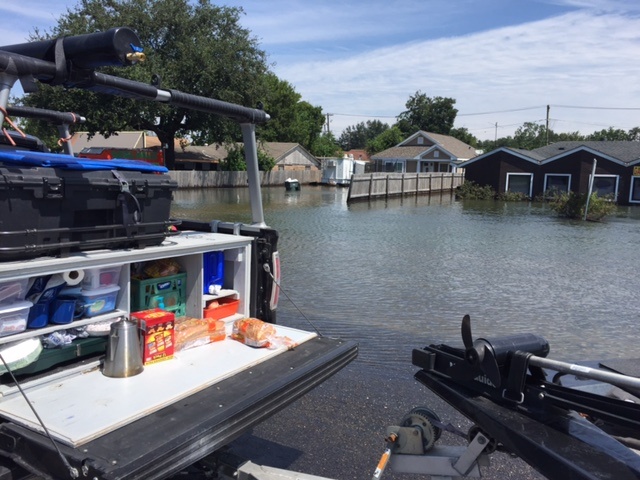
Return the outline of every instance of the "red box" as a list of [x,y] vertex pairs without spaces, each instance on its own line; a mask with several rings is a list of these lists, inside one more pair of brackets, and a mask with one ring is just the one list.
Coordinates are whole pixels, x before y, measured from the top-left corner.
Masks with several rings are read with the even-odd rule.
[[143,362],[145,365],[173,358],[175,342],[174,333],[175,316],[174,313],[156,308],[132,313],[131,318],[136,320],[142,333],[143,351]]
[[211,318],[216,320],[220,320],[226,317],[228,317],[237,313],[239,305],[239,299],[227,297],[222,298],[209,302],[207,306],[203,311],[203,318]]

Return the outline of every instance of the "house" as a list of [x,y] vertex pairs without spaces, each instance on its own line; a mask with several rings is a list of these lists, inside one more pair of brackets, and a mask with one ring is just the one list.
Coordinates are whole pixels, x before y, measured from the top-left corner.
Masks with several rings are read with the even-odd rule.
[[361,160],[355,160],[352,154],[346,154],[346,152],[342,158],[329,158],[324,161],[321,183],[329,185],[346,186],[350,184],[352,174],[365,174],[365,166],[366,162]]
[[[257,147],[277,161],[272,171],[295,171],[320,170],[320,161],[303,147],[297,143],[283,142],[260,142]],[[218,164],[227,157],[227,149],[223,144],[204,146],[196,146],[190,145],[183,148],[177,148],[175,152],[176,162],[176,169],[183,170],[216,170]],[[238,146],[243,146],[240,142]]]
[[[73,151],[77,153],[84,151],[90,154],[103,149],[128,150],[153,149],[161,149],[161,144],[158,138],[153,132],[135,131],[122,131],[108,137],[97,134],[90,138],[88,132],[76,132],[71,139]],[[175,139],[175,170],[216,170],[219,163],[227,157],[227,150],[223,144],[205,146],[182,145],[180,139]],[[259,142],[258,147],[276,160],[274,171],[281,170],[320,170],[320,161],[303,147],[297,143],[283,142]]]
[[147,131],[123,131],[107,137],[97,133],[89,139],[89,132],[75,132],[70,141],[74,152],[79,152],[85,148],[93,148],[97,147],[104,148],[131,149],[160,148],[161,143],[155,133]]
[[611,194],[617,203],[622,205],[640,204],[640,142],[626,141],[569,141],[556,143],[530,151],[503,147],[470,159],[458,166],[465,169],[465,180],[474,182],[480,185],[489,185],[498,192],[521,192],[533,199],[551,190],[566,192],[571,191],[582,193],[588,192],[594,163],[596,160],[596,167],[592,190],[600,195]]
[[379,172],[417,173],[436,172],[457,172],[461,163],[477,156],[475,148],[451,136],[422,131],[418,131],[396,146],[372,155],[371,159],[374,164],[371,170]]

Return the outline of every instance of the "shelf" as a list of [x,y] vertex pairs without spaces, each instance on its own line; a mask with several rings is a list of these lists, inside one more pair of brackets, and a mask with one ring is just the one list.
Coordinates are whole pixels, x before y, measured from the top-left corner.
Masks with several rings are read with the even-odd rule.
[[123,310],[116,310],[111,312],[84,319],[76,320],[67,324],[52,324],[46,327],[34,329],[28,329],[22,332],[1,337],[0,338],[0,345],[15,341],[42,335],[46,335],[55,331],[75,328],[91,324],[110,320],[114,320],[122,316],[128,316],[127,312]]
[[218,294],[204,294],[202,299],[206,302],[223,298],[234,296],[237,298],[238,294],[237,290],[226,289],[222,289]]
[[[248,316],[249,310],[251,267],[250,263],[252,238],[243,236],[214,233],[190,232],[183,232],[179,235],[170,238],[160,245],[137,249],[107,250],[88,251],[75,253],[63,258],[45,257],[18,262],[0,262],[0,282],[12,281],[91,268],[99,268],[116,265],[122,265],[119,282],[119,291],[114,310],[108,313],[78,320],[65,324],[50,324],[43,328],[29,329],[22,332],[0,337],[0,345],[35,337],[44,336],[56,331],[70,329],[130,316],[132,305],[131,299],[132,287],[131,276],[134,271],[132,265],[167,258],[175,259],[186,273],[185,297],[185,311],[187,316],[200,318],[207,301],[231,297],[239,300],[237,313],[223,319],[228,326],[237,319]],[[224,288],[216,295],[203,295],[203,254],[212,251],[223,251],[225,264]],[[42,378],[40,382],[47,383],[47,378]]]
[[251,244],[252,238],[243,236],[213,233],[189,232],[181,232],[181,234],[166,240],[160,245],[147,247],[140,249],[100,250],[73,253],[66,257],[42,257],[34,259],[10,262],[0,262],[0,282],[52,273],[56,273],[99,266],[142,262],[164,258],[168,258],[199,254],[209,251],[237,248],[243,248]]

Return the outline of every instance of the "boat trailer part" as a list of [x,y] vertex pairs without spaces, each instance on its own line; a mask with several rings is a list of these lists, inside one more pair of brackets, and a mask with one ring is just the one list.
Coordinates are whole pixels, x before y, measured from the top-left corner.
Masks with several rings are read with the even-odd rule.
[[[468,435],[449,424],[445,426],[433,411],[426,407],[415,407],[396,425],[387,427],[387,446],[374,472],[372,480],[380,480],[388,464],[394,472],[427,475],[434,480],[449,480],[482,477],[480,467],[489,467],[489,454],[496,450],[496,442],[491,439],[478,428],[472,427]],[[470,439],[468,446],[441,446],[436,444],[440,438],[443,430]]]
[[[640,480],[640,456],[633,449],[640,439],[640,378],[601,369],[561,362],[544,358],[549,351],[548,343],[541,337],[530,334],[514,335],[489,339],[472,340],[469,316],[465,316],[462,323],[463,348],[434,344],[413,351],[413,364],[421,369],[415,374],[415,378],[468,418],[489,437],[495,439],[503,450],[519,457],[543,474],[554,478],[593,479],[610,478]],[[562,375],[572,374],[565,380]]]

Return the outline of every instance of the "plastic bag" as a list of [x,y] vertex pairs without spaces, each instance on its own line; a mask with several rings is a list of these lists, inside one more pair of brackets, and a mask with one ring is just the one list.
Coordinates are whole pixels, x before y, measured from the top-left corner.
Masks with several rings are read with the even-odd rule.
[[175,319],[174,333],[175,337],[175,347],[178,351],[218,341],[224,340],[226,336],[224,321],[209,319],[200,319],[188,317],[180,317]]
[[179,263],[176,260],[169,258],[152,261],[146,264],[143,271],[144,275],[149,278],[157,278],[175,275],[179,273],[181,268]]
[[267,323],[255,318],[245,318],[234,321],[231,337],[236,340],[247,345],[260,348],[262,347],[274,349],[284,346],[290,349],[295,347],[295,343],[287,337],[277,335],[276,327],[273,324]]

